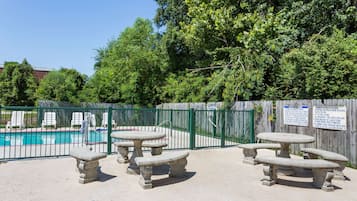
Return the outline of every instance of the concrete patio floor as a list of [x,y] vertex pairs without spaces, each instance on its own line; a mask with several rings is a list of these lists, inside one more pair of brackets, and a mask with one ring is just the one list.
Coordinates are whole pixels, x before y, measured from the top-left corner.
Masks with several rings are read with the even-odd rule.
[[[117,200],[124,201],[198,201],[202,200],[211,201],[233,201],[237,200],[258,201],[321,201],[357,201],[357,169],[346,168],[344,172],[350,181],[333,180],[336,190],[332,192],[325,192],[311,186],[312,178],[292,177],[279,176],[280,183],[269,187],[262,185],[260,180],[263,176],[262,165],[254,166],[242,163],[242,150],[235,147],[220,149],[206,149],[190,151],[187,168],[187,177],[183,179],[169,179],[167,174],[156,175],[152,176],[154,188],[147,190],[142,189],[138,183],[139,177],[135,175],[130,175],[126,173],[127,164],[117,164],[115,155],[111,155],[99,162],[103,172],[100,177],[100,181],[84,184],[78,184],[78,174],[75,170],[75,159],[68,157],[45,159],[12,161],[0,165],[0,201],[7,201],[113,201]],[[258,155],[274,155],[274,151],[260,150]],[[163,168],[157,174],[167,170]]]

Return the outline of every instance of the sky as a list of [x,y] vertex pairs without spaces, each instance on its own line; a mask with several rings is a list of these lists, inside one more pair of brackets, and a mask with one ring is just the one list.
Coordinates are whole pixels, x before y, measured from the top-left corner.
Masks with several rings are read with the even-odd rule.
[[0,0],[0,66],[3,66],[5,61],[16,61],[20,62],[25,58],[35,68],[59,70],[62,67],[75,69],[80,72],[89,76],[93,75],[94,71],[93,67],[95,62],[96,50],[105,47],[108,42],[112,39],[116,39],[125,28],[132,26],[138,17],[153,20],[158,6],[154,0]]

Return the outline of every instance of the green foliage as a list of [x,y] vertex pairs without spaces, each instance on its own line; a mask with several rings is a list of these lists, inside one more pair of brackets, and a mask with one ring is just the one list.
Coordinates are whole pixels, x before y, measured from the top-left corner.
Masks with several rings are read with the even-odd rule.
[[[353,91],[349,93],[345,90],[353,85],[344,83],[353,83],[354,67],[351,63],[355,63],[355,55],[348,54],[338,59],[334,57],[343,53],[351,48],[345,47],[346,43],[342,43],[338,46],[331,45],[326,50],[331,49],[329,53],[317,46],[315,54],[323,54],[329,58],[322,57],[306,58],[306,54],[302,54],[298,64],[286,62],[289,52],[300,52],[300,47],[314,34],[323,35],[328,38],[333,32],[333,26],[343,30],[348,34],[356,32],[357,17],[356,6],[356,1],[334,0],[324,1],[320,0],[302,1],[252,1],[244,0],[239,2],[230,0],[186,0],[183,7],[179,7],[176,1],[158,1],[161,9],[157,16],[166,16],[159,21],[168,26],[163,38],[165,44],[176,44],[167,48],[169,56],[169,64],[176,63],[175,69],[182,72],[172,71],[175,75],[171,75],[162,91],[163,101],[182,101],[195,100],[200,101],[215,100],[229,102],[240,100],[293,98],[309,97],[320,98],[339,98],[355,96]],[[347,64],[338,64],[350,68],[350,73],[334,68],[336,60],[344,60]],[[315,76],[325,77],[324,82],[318,83],[314,82]],[[187,74],[182,70],[196,68],[196,74]],[[319,58],[327,62],[323,68],[319,68],[320,62],[313,58]],[[312,72],[306,73],[305,66],[309,66]],[[350,38],[350,44],[355,44],[356,38]],[[201,87],[194,85],[195,81],[203,83]],[[178,13],[173,12],[174,8],[178,8]],[[176,50],[180,50],[183,54],[179,55]],[[296,79],[288,79],[293,75]],[[288,70],[282,71],[282,66]],[[185,12],[188,16],[182,17]],[[187,88],[187,83],[192,86]],[[321,84],[327,86],[321,88]],[[350,60],[345,57],[354,58]],[[331,69],[326,71],[321,69]]]
[[321,33],[325,33],[329,34],[333,32],[333,28],[336,27],[343,30],[349,34],[353,33],[357,31],[357,12],[356,8],[357,2],[356,0],[312,0],[308,1],[292,1],[291,5],[285,9],[289,9],[288,13],[287,18],[293,26],[295,26],[299,34],[298,39],[301,44],[307,39],[314,34]]
[[73,103],[78,104],[80,100],[79,97],[79,93],[83,88],[87,78],[86,76],[81,74],[73,69],[69,69],[63,68],[58,71],[52,71],[45,76],[41,82],[36,92],[36,97],[37,95],[38,100],[46,100],[61,101]]
[[[212,82],[224,82],[220,86],[221,100],[228,102],[239,100],[261,99],[271,94],[265,94],[267,88],[273,88],[276,82],[276,76],[275,72],[279,65],[277,61],[287,50],[298,45],[295,41],[297,34],[296,30],[290,27],[284,16],[287,15],[283,9],[277,13],[271,5],[266,4],[256,5],[252,3],[242,1],[239,5],[231,1],[205,1],[187,0],[188,10],[188,14],[192,19],[187,23],[181,23],[182,28],[181,32],[185,37],[185,41],[194,53],[205,52],[205,57],[200,61],[196,61],[196,65],[203,67],[208,64],[221,65],[224,69],[224,73],[219,74],[215,73],[208,74],[216,76],[209,79]],[[208,84],[208,86],[216,87],[216,84]],[[213,88],[209,89],[209,91],[216,90]]]
[[156,0],[157,3],[159,7],[158,7],[154,21],[158,26],[163,26],[165,25],[173,27],[179,26],[180,23],[184,21],[188,21],[189,19],[187,15],[187,4],[186,6],[185,0]]
[[284,92],[286,98],[320,98],[324,99],[331,98],[353,98],[357,97],[357,34],[350,35],[346,36],[345,32],[336,29],[330,37],[317,34],[311,37],[310,41],[306,42],[301,48],[292,50],[282,58],[280,76],[281,88]]
[[32,106],[34,105],[35,99],[34,93],[37,87],[37,83],[33,75],[33,69],[29,63],[25,59],[21,64],[14,62],[6,62],[3,71],[0,75],[0,94],[1,92],[0,103],[3,105]]
[[86,86],[84,92],[92,94],[90,98],[92,101],[109,102],[116,102],[145,105],[155,104],[159,102],[158,92],[163,81],[162,76],[166,69],[166,55],[162,53],[162,47],[160,43],[160,38],[154,32],[150,21],[138,18],[133,26],[128,28],[120,34],[117,40],[110,42],[106,48],[99,52],[97,66],[97,70]]
[[167,84],[162,88],[162,95],[161,100],[169,102],[197,102],[203,99],[204,99],[205,95],[202,93],[202,89],[201,88],[205,85],[206,81],[204,77],[198,76],[197,76],[193,73],[183,73],[185,74],[181,75],[170,74],[166,80]]
[[119,84],[120,82],[112,69],[108,68],[99,68],[95,73],[88,81],[84,87],[80,94],[81,100],[87,102],[100,102],[115,103],[120,102],[120,95]]

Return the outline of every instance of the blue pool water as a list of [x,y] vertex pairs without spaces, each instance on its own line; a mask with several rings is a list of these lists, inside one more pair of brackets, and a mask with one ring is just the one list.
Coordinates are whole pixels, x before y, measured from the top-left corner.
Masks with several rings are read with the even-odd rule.
[[85,142],[92,143],[107,142],[107,133],[100,131],[90,131],[86,140],[86,136],[78,131],[55,131],[57,132],[50,131],[47,132],[21,132],[13,133],[15,132],[9,133],[0,133],[0,146],[28,145],[55,144],[72,144]]

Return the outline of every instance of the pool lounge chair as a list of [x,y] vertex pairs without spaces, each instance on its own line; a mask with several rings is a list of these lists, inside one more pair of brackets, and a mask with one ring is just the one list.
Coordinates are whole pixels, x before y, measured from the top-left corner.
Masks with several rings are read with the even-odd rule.
[[21,129],[21,128],[25,128],[24,117],[24,113],[26,112],[22,111],[12,111],[11,117],[11,121],[8,121],[6,125],[6,129],[10,129],[16,127],[17,127]]
[[[106,111],[104,114],[103,112],[102,127],[107,127],[108,125],[108,114]],[[115,120],[112,119],[112,126],[115,127],[116,127],[116,123]]]
[[44,115],[44,119],[42,120],[41,127],[43,128],[47,126],[54,126],[52,127],[56,128],[56,113],[54,112],[45,112]]
[[75,126],[81,126],[83,121],[83,113],[81,112],[74,112],[72,113],[71,128],[73,128]]

